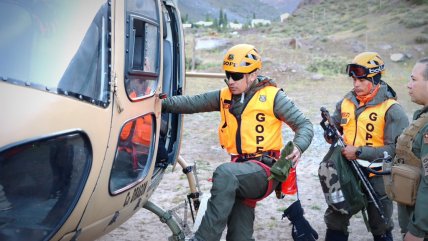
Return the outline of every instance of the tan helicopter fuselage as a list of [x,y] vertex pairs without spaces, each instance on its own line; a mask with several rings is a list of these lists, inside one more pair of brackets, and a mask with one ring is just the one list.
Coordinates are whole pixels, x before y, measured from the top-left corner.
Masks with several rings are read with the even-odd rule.
[[[143,206],[154,192],[166,166],[175,163],[179,151],[181,135],[181,117],[177,115],[166,115],[161,113],[161,99],[168,95],[182,94],[184,87],[184,47],[180,16],[172,1],[149,0],[132,0],[118,1],[97,0],[87,1],[47,0],[30,5],[23,1],[0,1],[0,15],[12,18],[0,24],[0,125],[0,240],[94,240],[116,228],[127,220]],[[165,157],[161,160],[159,153],[161,149]]]

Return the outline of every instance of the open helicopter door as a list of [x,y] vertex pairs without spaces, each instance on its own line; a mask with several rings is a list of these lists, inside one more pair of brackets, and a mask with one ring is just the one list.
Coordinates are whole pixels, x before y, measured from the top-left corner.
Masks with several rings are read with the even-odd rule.
[[[178,10],[172,0],[164,0],[163,11],[164,26],[163,39],[163,68],[162,93],[168,96],[182,95],[185,87],[185,70],[184,35],[180,15]],[[178,156],[181,143],[182,125],[182,115],[169,113],[162,113],[162,117],[160,129],[161,141],[164,142],[166,151],[168,156],[167,160],[169,164],[175,165],[177,161]]]
[[111,53],[112,57],[111,68],[112,82],[114,86],[112,122],[111,133],[103,167],[92,196],[80,223],[78,238],[84,240],[91,240],[111,231],[126,221],[146,203],[162,178],[164,169],[170,164],[174,163],[179,151],[181,132],[181,117],[177,115],[166,115],[162,117],[161,110],[161,100],[166,96],[181,94],[184,82],[184,64],[183,37],[180,18],[172,3],[166,6],[160,0],[124,0],[126,1],[111,1],[112,36]]

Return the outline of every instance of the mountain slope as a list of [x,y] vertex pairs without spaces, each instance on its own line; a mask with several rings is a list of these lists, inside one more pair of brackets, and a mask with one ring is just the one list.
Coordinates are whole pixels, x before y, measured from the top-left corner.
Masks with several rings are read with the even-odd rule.
[[300,2],[300,0],[247,0],[244,2],[236,0],[231,0],[227,1],[223,0],[178,0],[178,7],[183,17],[187,16],[190,21],[197,21],[216,18],[219,18],[220,9],[223,9],[224,13],[226,14],[229,21],[237,21],[241,23],[246,23],[250,21],[254,18],[260,18],[278,21],[281,14],[285,12],[290,12],[294,11]]
[[259,0],[264,3],[272,6],[280,10],[280,12],[285,13],[285,12],[289,13],[293,13],[298,7],[301,2],[301,0]]

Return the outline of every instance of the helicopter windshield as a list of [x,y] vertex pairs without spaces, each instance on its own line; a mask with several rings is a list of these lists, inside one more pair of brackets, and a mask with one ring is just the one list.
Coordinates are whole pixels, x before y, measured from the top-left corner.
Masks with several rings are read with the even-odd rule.
[[106,0],[91,1],[79,0],[72,1],[66,0],[36,0],[26,1],[22,0],[12,1],[0,0],[0,15],[2,19],[0,26],[0,79],[7,82],[35,88],[50,92],[73,97],[102,106],[107,106],[109,94],[108,75],[108,26],[107,22],[108,16]]
[[75,131],[64,133],[21,144],[12,148],[0,149],[0,240],[28,241],[48,240],[59,229],[71,212],[76,204],[83,189],[92,161],[92,151],[88,137],[82,132]]

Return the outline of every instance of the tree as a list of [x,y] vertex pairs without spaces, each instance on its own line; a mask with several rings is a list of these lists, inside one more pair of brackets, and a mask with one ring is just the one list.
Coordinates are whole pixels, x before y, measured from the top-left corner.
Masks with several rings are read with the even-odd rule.
[[205,20],[206,22],[210,22],[211,21],[211,17],[207,12]]
[[223,10],[221,7],[219,13],[219,18],[218,23],[220,28],[222,28],[222,27],[224,24],[224,19]]
[[217,28],[218,31],[222,31],[228,28],[228,23],[227,14],[224,12],[222,8],[220,8],[219,12],[219,16]]
[[227,28],[228,24],[228,20],[227,15],[228,14],[224,13],[223,24],[224,28]]
[[188,14],[185,14],[185,16],[181,16],[183,24],[184,23],[188,23],[189,19],[189,18]]

